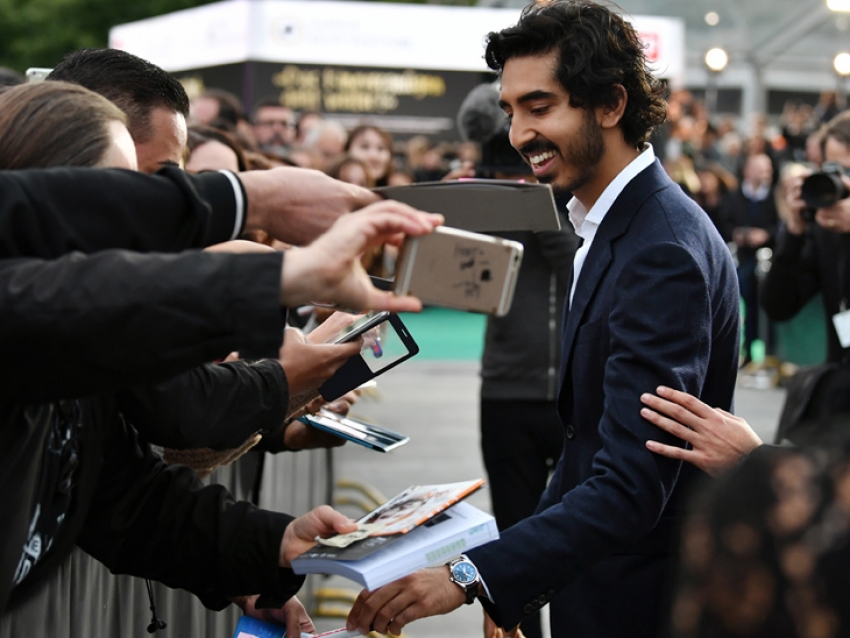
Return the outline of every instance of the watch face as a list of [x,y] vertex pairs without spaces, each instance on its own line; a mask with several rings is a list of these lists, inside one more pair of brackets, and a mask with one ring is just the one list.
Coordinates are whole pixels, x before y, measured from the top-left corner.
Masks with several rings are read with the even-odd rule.
[[470,562],[460,562],[452,567],[452,575],[456,581],[462,584],[467,584],[473,582],[477,576],[476,568]]

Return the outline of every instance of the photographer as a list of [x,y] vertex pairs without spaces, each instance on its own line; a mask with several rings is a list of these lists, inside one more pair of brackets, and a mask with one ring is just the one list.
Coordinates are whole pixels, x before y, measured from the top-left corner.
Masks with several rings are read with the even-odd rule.
[[771,319],[781,321],[791,319],[817,294],[821,292],[827,325],[828,363],[838,363],[844,356],[847,343],[842,344],[833,324],[833,317],[847,309],[850,294],[850,217],[850,179],[844,174],[850,167],[850,112],[843,112],[829,122],[821,133],[821,148],[824,159],[824,171],[808,177],[798,177],[790,183],[788,191],[789,217],[780,232],[771,268],[764,280],[760,300],[763,308]]

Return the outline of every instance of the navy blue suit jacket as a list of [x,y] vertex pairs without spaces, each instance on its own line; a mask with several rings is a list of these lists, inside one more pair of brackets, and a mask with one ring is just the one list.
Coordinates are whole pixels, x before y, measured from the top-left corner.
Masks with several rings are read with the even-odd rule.
[[690,485],[700,473],[693,467],[655,455],[644,447],[649,438],[676,445],[683,444],[642,419],[640,396],[661,384],[692,393],[710,405],[731,410],[739,350],[739,298],[735,268],[728,250],[706,214],[669,179],[657,161],[634,178],[615,201],[599,227],[583,267],[564,324],[562,380],[558,406],[566,434],[564,451],[535,515],[506,531],[498,541],[467,552],[483,576],[495,604],[484,602],[490,614],[505,627],[512,627],[551,600],[553,636],[586,636],[590,638],[657,636],[662,594],[677,520]]

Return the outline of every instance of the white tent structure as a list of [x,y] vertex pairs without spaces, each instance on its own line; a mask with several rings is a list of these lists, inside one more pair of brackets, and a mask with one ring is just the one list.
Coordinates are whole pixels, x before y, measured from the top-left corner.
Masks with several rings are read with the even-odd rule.
[[[248,108],[261,98],[276,96],[280,102],[297,110],[321,111],[349,126],[367,117],[396,134],[423,133],[447,139],[457,138],[453,120],[462,100],[473,87],[488,77],[483,57],[485,34],[514,24],[519,16],[519,8],[494,8],[319,0],[227,0],[216,3],[115,27],[110,32],[110,46],[132,52],[173,72],[191,87],[193,82],[228,89],[241,97]],[[660,75],[681,82],[685,67],[684,23],[681,19],[637,16],[633,19],[648,47],[647,52]]]

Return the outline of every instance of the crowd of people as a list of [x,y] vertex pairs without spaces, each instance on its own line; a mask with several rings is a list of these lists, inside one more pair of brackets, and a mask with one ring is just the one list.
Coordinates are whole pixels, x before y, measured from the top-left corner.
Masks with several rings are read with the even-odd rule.
[[[716,122],[687,91],[670,94],[648,68],[638,34],[625,18],[591,0],[556,0],[527,7],[516,25],[487,35],[485,59],[500,81],[474,90],[458,117],[466,141],[435,145],[422,135],[401,141],[367,120],[350,131],[321,113],[295,113],[275,99],[261,99],[249,113],[230,92],[211,88],[191,99],[173,75],[119,49],[85,49],[68,54],[40,84],[3,72],[0,112],[0,335],[8,360],[0,393],[0,503],[5,514],[0,543],[0,614],[7,617],[52,576],[76,545],[115,572],[132,574],[190,591],[212,610],[236,603],[249,615],[282,623],[295,635],[315,629],[295,594],[303,582],[288,566],[317,537],[354,530],[352,521],[325,505],[298,517],[262,510],[198,479],[253,448],[274,453],[340,444],[294,417],[323,405],[345,414],[356,392],[328,404],[316,391],[359,348],[360,342],[324,343],[354,315],[327,309],[419,311],[420,301],[377,290],[368,276],[393,277],[395,250],[403,236],[430,233],[443,219],[379,197],[372,187],[473,175],[550,183],[567,231],[518,235],[528,254],[516,289],[521,311],[487,321],[481,397],[482,447],[502,537],[450,561],[359,596],[348,617],[348,629],[399,634],[409,622],[478,601],[485,607],[485,636],[540,634],[533,618],[549,603],[552,637],[759,636],[839,636],[848,633],[842,577],[850,534],[844,491],[848,466],[841,450],[773,449],[731,412],[738,369],[753,363],[756,340],[772,345],[770,321],[789,319],[820,292],[827,321],[829,362],[842,364],[850,339],[847,299],[850,178],[850,117],[829,93],[814,107],[788,105],[775,132],[760,117],[744,138],[729,121]],[[805,188],[806,176],[821,169],[835,192]],[[701,498],[692,498],[708,474],[716,479]],[[482,106],[495,126],[476,129]]]

